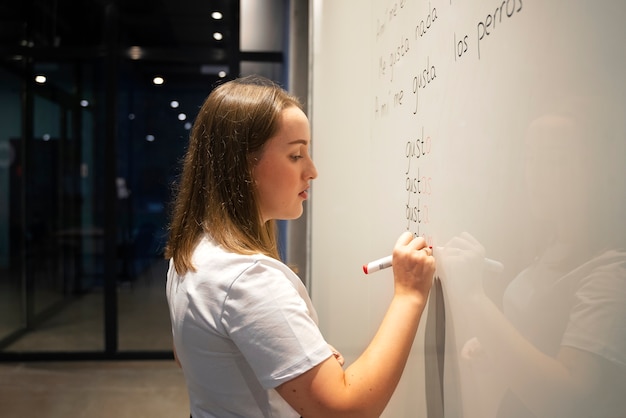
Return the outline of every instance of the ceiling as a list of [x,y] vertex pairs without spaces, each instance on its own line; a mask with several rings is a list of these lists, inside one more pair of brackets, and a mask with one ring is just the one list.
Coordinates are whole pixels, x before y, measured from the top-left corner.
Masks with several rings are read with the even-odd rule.
[[[227,66],[236,71],[241,60],[282,62],[282,52],[241,52],[240,47],[240,25],[241,5],[246,0],[33,0],[5,1],[0,4],[0,58],[6,62],[16,56],[31,55],[38,61],[69,61],[104,56],[107,46],[114,45],[121,57],[137,61],[136,66],[147,72],[166,71],[173,77],[185,77],[200,76],[201,67],[205,72],[213,67]],[[216,20],[211,17],[213,11],[221,11],[222,19]],[[215,32],[222,33],[223,39],[217,41],[214,37]]]
[[[170,48],[191,47],[203,47],[221,49],[228,49],[237,34],[239,17],[239,2],[224,0],[123,0],[118,1],[106,0],[27,0],[25,1],[4,1],[0,6],[0,44],[4,47],[22,45],[26,41],[36,48],[57,47],[91,47],[104,45],[107,24],[117,21],[120,46],[134,46]],[[214,31],[221,31],[226,35],[222,41],[216,41],[213,36]],[[220,11],[223,15],[223,20],[213,20],[210,13],[214,11]]]

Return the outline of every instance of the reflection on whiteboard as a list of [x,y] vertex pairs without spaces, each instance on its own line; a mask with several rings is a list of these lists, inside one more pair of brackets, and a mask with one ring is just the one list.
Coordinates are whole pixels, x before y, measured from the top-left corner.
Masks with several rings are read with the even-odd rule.
[[[434,248],[445,307],[445,349],[443,379],[443,416],[468,418],[515,417],[617,418],[626,410],[626,212],[626,49],[619,45],[626,39],[626,5],[618,1],[524,0],[459,2],[455,0],[323,1],[315,1],[312,87],[313,154],[319,173],[312,193],[312,292],[323,330],[341,351],[359,353],[378,323],[391,292],[388,270],[363,280],[361,263],[386,255],[400,230],[408,230],[425,238]],[[426,388],[431,383],[423,365],[432,360],[423,324],[401,384],[385,412],[385,417],[426,416]],[[499,272],[488,268],[484,258],[496,260],[505,267]]]
[[[591,100],[580,102],[572,100],[576,110],[565,110],[544,115],[531,122],[525,137],[525,175],[529,209],[537,226],[535,238],[536,258],[510,282],[503,295],[501,310],[485,293],[483,284],[484,272],[479,260],[485,250],[478,241],[466,232],[449,240],[440,258],[440,272],[449,278],[445,282],[454,317],[460,322],[455,332],[456,345],[448,350],[452,364],[458,365],[462,377],[461,398],[455,396],[448,406],[451,410],[462,404],[464,416],[536,417],[620,417],[626,410],[626,399],[623,395],[626,379],[626,256],[623,231],[618,225],[625,209],[616,198],[624,147],[614,147],[621,139],[612,136],[610,124],[600,116],[600,112],[588,107]],[[600,149],[589,152],[600,143]]]

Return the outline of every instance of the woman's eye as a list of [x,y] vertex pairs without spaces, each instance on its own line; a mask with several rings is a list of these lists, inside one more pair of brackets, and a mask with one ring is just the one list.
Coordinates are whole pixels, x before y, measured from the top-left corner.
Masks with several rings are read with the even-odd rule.
[[301,155],[294,155],[290,157],[294,160],[294,161],[303,158],[303,156]]

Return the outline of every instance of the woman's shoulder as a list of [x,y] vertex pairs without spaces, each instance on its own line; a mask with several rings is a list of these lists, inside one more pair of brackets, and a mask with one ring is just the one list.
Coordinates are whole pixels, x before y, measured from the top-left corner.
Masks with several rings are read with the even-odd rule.
[[255,271],[263,271],[269,274],[277,274],[289,276],[295,275],[292,270],[281,261],[260,253],[248,254],[242,254],[230,251],[207,236],[205,236],[200,241],[194,251],[192,261],[198,273],[220,271],[222,274],[229,270],[233,274],[226,274],[226,276],[239,275],[255,266]]
[[590,269],[596,271],[624,271],[626,268],[626,251],[620,248],[616,249],[611,249],[602,251],[581,266],[582,267],[586,266]]

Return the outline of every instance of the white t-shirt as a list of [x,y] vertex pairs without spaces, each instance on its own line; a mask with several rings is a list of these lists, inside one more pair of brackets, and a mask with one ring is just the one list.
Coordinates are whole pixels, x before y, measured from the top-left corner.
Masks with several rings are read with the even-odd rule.
[[292,379],[309,370],[331,356],[332,352],[317,327],[317,316],[305,287],[299,278],[283,263],[261,254],[249,256],[228,252],[207,238],[203,238],[195,250],[192,261],[197,270],[181,277],[176,272],[171,261],[167,277],[167,293],[174,343],[188,386],[191,413],[194,418],[213,417],[300,417],[273,388]]
[[504,310],[507,317],[525,337],[543,352],[553,357],[557,355],[561,346],[568,346],[593,353],[626,368],[626,329],[623,325],[626,318],[626,252],[611,249],[566,273],[538,261],[523,271],[508,287],[504,296]]
[[[565,271],[557,264],[546,263],[539,259],[521,273],[508,287],[505,293],[503,306],[506,316],[522,335],[540,350],[551,357],[556,357],[562,346],[567,346],[591,353],[606,360],[619,370],[626,370],[626,257],[625,251],[611,250],[603,253],[569,271]],[[617,384],[601,375],[599,391],[605,394],[606,398],[594,413],[593,418],[623,416],[626,406],[623,384]],[[509,418],[535,416],[514,393],[509,392],[502,402],[498,416]],[[581,409],[580,414],[570,413],[569,418],[586,417],[590,416]]]

